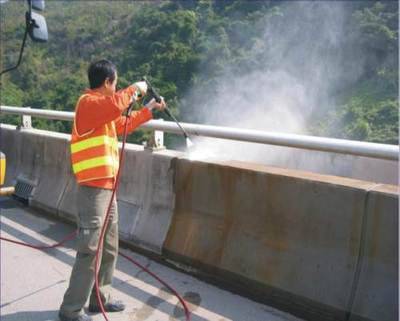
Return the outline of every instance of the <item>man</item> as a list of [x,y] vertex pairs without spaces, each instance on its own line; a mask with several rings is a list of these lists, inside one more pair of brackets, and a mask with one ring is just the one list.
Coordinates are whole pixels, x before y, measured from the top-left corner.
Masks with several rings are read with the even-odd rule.
[[[155,108],[161,110],[165,108],[165,101],[158,103],[153,99],[143,109],[132,113],[130,118],[121,115],[131,103],[146,94],[147,86],[145,82],[138,82],[116,93],[117,75],[116,67],[109,60],[101,60],[91,64],[88,70],[88,75],[90,87],[79,99],[76,106],[74,123],[71,138],[71,155],[73,171],[78,182],[78,245],[76,259],[71,273],[70,282],[59,311],[59,317],[61,321],[92,321],[92,318],[83,312],[83,308],[90,295],[89,312],[100,312],[94,287],[95,277],[94,271],[96,251],[107,208],[111,198],[119,165],[118,143],[117,136],[122,134],[126,121],[128,132],[132,132],[137,126],[153,118],[151,110]],[[121,301],[117,301],[112,298],[110,293],[113,274],[118,254],[118,215],[116,199],[114,197],[110,213],[110,219],[104,238],[100,261],[99,276],[99,290],[106,312],[115,312],[124,310],[125,306]]]

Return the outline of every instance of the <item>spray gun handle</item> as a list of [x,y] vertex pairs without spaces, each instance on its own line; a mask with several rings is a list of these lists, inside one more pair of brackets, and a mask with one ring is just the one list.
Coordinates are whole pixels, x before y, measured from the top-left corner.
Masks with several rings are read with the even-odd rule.
[[156,102],[159,103],[161,102],[161,97],[157,91],[156,90],[147,79],[148,78],[144,77],[143,76],[142,81],[145,81],[148,87],[147,92],[151,97],[155,98]]
[[[155,98],[156,102],[159,103],[161,102],[161,98],[157,91],[156,91],[146,77],[144,77],[146,76],[142,77],[142,81],[145,81],[148,87],[147,92],[150,96]],[[181,127],[177,120],[176,119],[171,113],[168,107],[166,105],[164,110],[164,112],[177,123],[179,127]],[[184,134],[185,137],[188,137],[187,136],[186,132],[185,132],[182,127],[182,130]]]

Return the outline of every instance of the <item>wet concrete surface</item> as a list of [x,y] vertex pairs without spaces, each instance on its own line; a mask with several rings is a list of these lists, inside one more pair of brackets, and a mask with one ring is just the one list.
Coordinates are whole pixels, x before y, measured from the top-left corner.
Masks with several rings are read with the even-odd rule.
[[[65,246],[45,251],[34,250],[6,242],[1,242],[1,321],[57,321],[58,309],[67,286],[75,255],[75,241],[69,241]],[[288,314],[229,292],[162,265],[126,249],[122,249],[123,252],[151,270],[177,290],[188,303],[191,311],[193,321],[226,321],[230,320],[247,321],[301,321]],[[113,296],[124,301],[127,305],[125,312],[108,314],[109,321],[170,321],[185,320],[184,312],[177,298],[168,290],[146,273],[140,270],[120,256],[115,274]],[[73,231],[73,227],[58,221],[49,219],[9,198],[0,197],[1,223],[1,236],[33,244],[54,243],[61,240],[67,234]],[[93,314],[93,320],[98,321],[105,319],[101,314]]]

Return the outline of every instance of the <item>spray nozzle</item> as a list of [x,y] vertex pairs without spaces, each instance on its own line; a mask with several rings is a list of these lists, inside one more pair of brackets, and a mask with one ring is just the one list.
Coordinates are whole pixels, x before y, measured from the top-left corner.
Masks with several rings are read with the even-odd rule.
[[176,118],[170,111],[167,106],[166,108],[165,106],[164,112],[171,118],[172,118],[181,130],[186,141],[186,146],[189,148],[193,146],[194,145],[192,141],[190,139],[188,134]]

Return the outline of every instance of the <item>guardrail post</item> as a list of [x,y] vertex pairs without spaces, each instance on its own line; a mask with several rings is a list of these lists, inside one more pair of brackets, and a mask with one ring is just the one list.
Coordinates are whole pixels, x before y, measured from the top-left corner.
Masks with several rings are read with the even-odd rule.
[[[21,121],[20,125],[17,126],[18,129],[30,129],[32,128],[32,124],[31,117],[30,115],[22,115],[21,117]],[[32,107],[25,107],[30,109]]]
[[[144,145],[146,149],[148,149],[152,151],[161,150],[165,149],[164,142],[164,132],[159,130],[154,130],[151,135],[148,141],[144,142]],[[159,119],[157,120],[164,121],[163,119]]]

